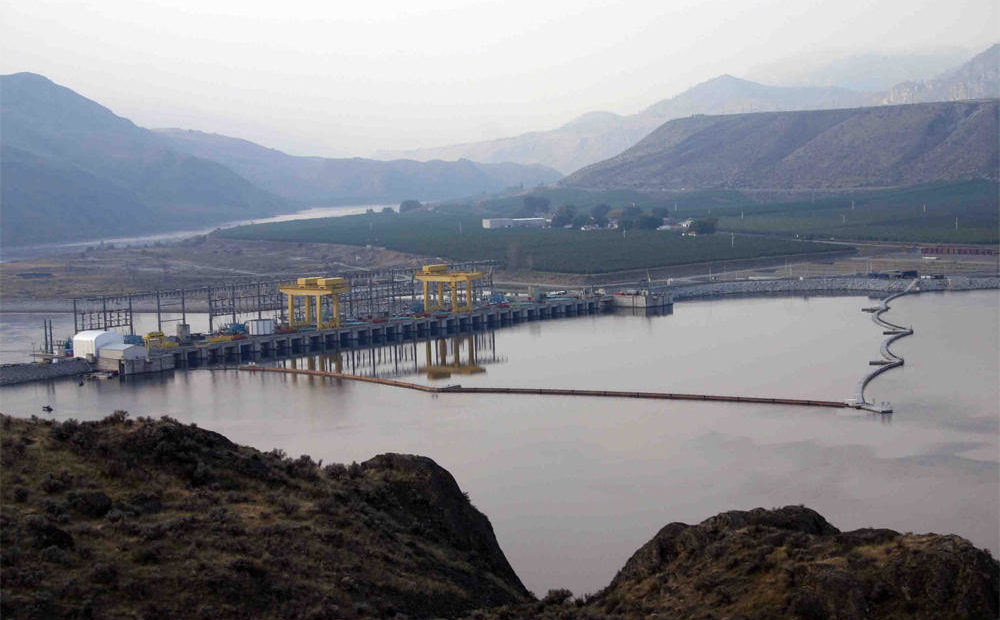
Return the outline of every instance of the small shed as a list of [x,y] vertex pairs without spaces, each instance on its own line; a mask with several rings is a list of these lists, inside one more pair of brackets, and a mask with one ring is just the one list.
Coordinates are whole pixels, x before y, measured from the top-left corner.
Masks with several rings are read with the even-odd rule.
[[100,358],[114,360],[128,360],[145,359],[147,352],[146,347],[137,345],[121,343],[115,343],[100,348]]
[[86,330],[80,332],[73,336],[73,356],[79,358],[85,358],[88,356],[99,357],[101,349],[113,344],[121,344],[124,340],[122,335],[117,333],[103,330]]
[[276,321],[272,318],[268,318],[266,319],[253,319],[246,322],[247,329],[250,335],[270,335],[275,333]]

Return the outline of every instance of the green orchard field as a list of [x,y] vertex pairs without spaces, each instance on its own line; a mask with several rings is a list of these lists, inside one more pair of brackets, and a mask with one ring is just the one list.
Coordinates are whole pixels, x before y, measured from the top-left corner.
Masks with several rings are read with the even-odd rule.
[[1000,223],[997,184],[982,181],[972,181],[965,183],[920,187],[854,197],[842,196],[799,202],[717,208],[711,213],[719,218],[718,228],[729,231],[772,234],[805,238],[826,238],[895,241],[997,244]]
[[626,233],[608,230],[585,231],[568,229],[483,229],[480,214],[457,214],[453,208],[451,213],[372,213],[352,216],[251,225],[219,231],[219,236],[234,239],[369,245],[410,253],[456,260],[496,260],[504,262],[509,269],[532,269],[540,271],[571,273],[601,273],[712,261],[830,252],[831,246],[811,242],[752,236],[737,236],[733,242],[728,234],[693,237],[685,237],[675,232],[634,230]]

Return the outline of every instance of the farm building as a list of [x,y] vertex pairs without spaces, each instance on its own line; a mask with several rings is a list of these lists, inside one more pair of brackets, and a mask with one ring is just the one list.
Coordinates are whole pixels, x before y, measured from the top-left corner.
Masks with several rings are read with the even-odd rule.
[[547,226],[548,222],[545,218],[491,218],[482,220],[483,229],[518,228],[543,228]]

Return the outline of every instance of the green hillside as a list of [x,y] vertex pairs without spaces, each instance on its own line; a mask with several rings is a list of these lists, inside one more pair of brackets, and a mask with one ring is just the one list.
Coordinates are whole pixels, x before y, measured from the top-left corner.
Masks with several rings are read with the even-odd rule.
[[[923,186],[851,197],[844,195],[808,201],[715,208],[711,214],[719,217],[719,228],[740,232],[794,235],[804,238],[826,238],[897,241],[995,244],[1000,242],[1000,187],[995,183],[984,181],[972,181],[964,183]],[[708,211],[704,208],[690,211],[694,216]]]

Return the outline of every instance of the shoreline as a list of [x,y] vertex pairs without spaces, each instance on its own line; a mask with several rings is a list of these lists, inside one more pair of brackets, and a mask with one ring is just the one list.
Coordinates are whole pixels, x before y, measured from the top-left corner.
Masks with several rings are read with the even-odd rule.
[[[883,279],[854,277],[826,276],[805,279],[747,280],[704,283],[659,288],[655,289],[672,293],[675,302],[693,300],[714,299],[735,296],[743,297],[781,295],[808,295],[851,296],[861,294],[873,296],[897,293],[906,289],[913,279]],[[1000,275],[975,277],[965,276],[948,276],[941,279],[919,280],[918,292],[987,290],[1000,288]]]

